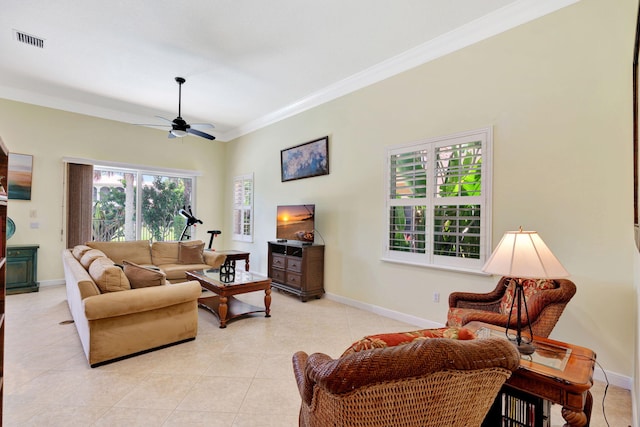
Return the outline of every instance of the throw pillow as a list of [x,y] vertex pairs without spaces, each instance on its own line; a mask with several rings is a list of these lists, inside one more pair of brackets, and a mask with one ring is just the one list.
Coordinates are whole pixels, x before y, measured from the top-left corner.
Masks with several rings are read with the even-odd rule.
[[446,338],[462,340],[466,340],[475,339],[475,334],[470,330],[466,328],[456,327],[443,327],[445,328],[426,329],[407,332],[370,335],[363,338],[352,344],[342,355],[343,356],[368,349],[391,347],[410,343],[416,340],[421,340],[433,338]]
[[164,273],[158,270],[153,270],[125,260],[123,260],[123,270],[125,275],[129,281],[132,289],[155,286],[166,285],[166,277]]
[[[543,279],[523,279],[523,288],[525,300],[528,303],[529,298],[538,293],[544,290],[557,288],[553,280]],[[500,303],[500,313],[507,315],[509,314],[515,294],[515,279],[511,279],[509,283]]]
[[80,262],[84,268],[88,270],[90,266],[93,262],[96,259],[102,257],[106,258],[106,255],[101,251],[97,249],[93,249],[86,251],[80,260]]
[[111,260],[105,257],[101,257],[94,260],[89,267],[88,272],[102,293],[113,292],[131,289],[130,284],[122,269],[114,264]]
[[83,255],[88,251],[92,249],[91,247],[84,245],[77,245],[72,249],[72,253],[75,258],[79,261],[80,261]]
[[204,264],[203,252],[204,248],[204,242],[197,244],[192,243],[190,244],[181,242],[179,248],[179,255],[178,259],[180,264]]

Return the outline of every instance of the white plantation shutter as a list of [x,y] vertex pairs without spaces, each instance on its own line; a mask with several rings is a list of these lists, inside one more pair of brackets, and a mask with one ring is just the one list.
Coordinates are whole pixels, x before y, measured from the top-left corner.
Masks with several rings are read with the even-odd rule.
[[253,242],[253,174],[248,174],[235,177],[233,187],[233,226],[232,239],[238,241]]
[[491,128],[473,131],[387,148],[387,235],[383,259],[421,265],[472,271],[479,271],[490,249],[490,203],[491,183],[490,168],[492,137]]

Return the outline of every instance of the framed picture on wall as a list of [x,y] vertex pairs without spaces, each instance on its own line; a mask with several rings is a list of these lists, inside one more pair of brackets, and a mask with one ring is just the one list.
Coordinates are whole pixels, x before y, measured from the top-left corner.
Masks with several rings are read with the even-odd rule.
[[27,200],[31,200],[32,177],[33,163],[33,155],[10,153],[8,159],[8,199]]
[[281,150],[281,182],[329,174],[328,136],[301,144],[296,146]]

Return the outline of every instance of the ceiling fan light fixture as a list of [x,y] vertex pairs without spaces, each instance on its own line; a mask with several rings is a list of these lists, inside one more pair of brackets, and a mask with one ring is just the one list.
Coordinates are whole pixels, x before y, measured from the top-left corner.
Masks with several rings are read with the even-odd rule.
[[187,131],[184,130],[174,129],[170,131],[175,137],[183,137],[188,135]]

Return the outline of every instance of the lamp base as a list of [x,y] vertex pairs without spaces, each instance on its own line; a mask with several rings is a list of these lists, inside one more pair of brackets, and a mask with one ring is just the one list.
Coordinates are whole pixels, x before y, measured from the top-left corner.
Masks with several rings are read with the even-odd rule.
[[535,352],[535,348],[532,344],[523,342],[522,341],[519,345],[517,342],[513,341],[512,342],[514,345],[522,355],[530,355],[534,353]]

